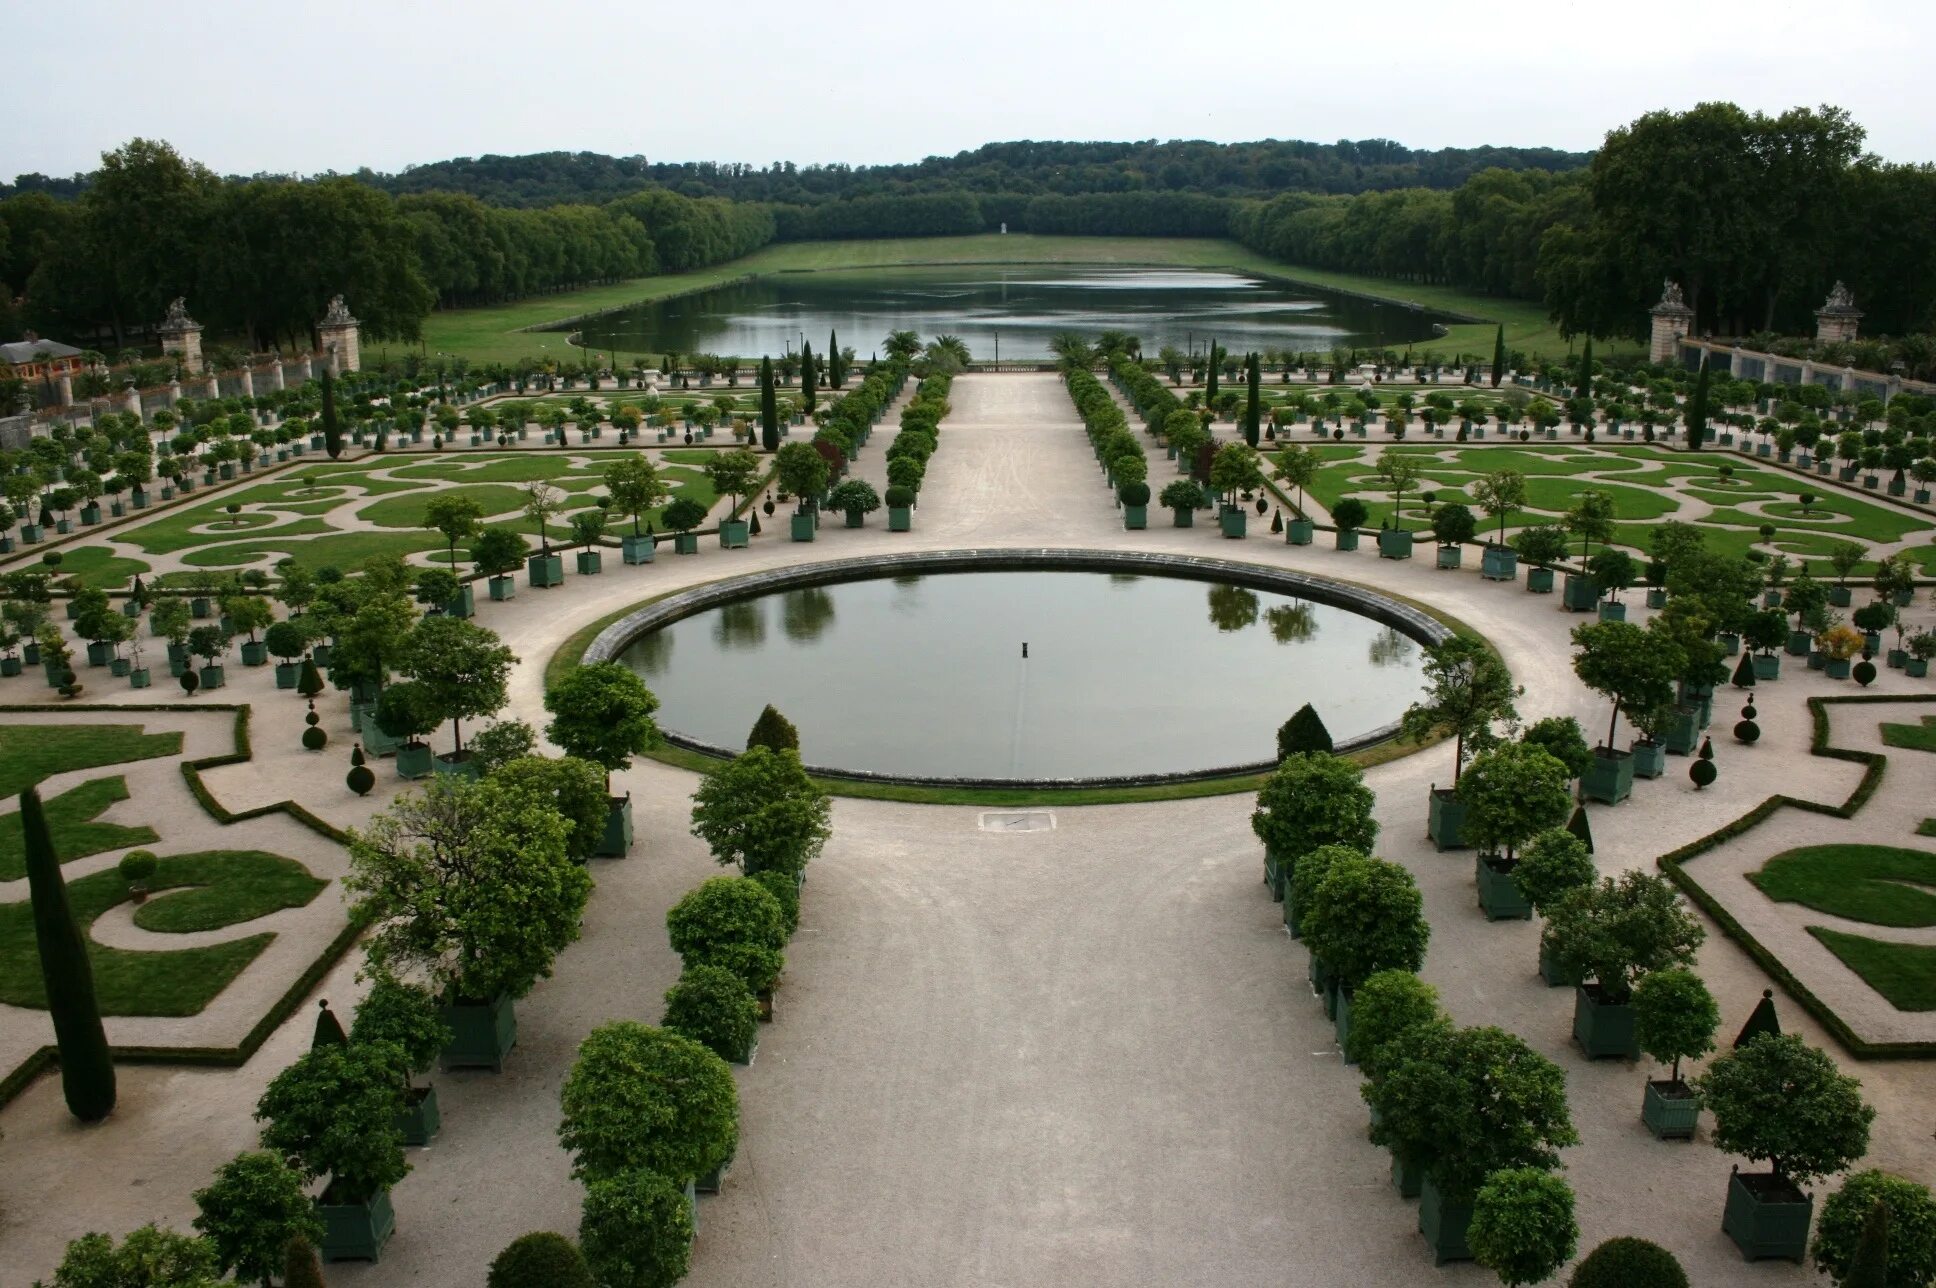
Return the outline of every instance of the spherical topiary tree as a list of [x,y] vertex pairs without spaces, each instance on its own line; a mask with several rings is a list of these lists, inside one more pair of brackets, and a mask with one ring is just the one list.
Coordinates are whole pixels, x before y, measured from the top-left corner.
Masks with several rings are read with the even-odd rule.
[[599,764],[606,771],[608,792],[610,773],[627,769],[634,758],[658,742],[659,732],[653,717],[659,701],[631,669],[617,662],[576,666],[545,692],[544,705],[553,718],[544,731],[569,756]]
[[693,1231],[692,1211],[681,1185],[657,1173],[639,1168],[589,1183],[579,1227],[580,1246],[600,1288],[670,1288],[687,1274]]
[[807,775],[796,752],[751,745],[743,754],[707,773],[693,796],[692,833],[706,842],[720,865],[735,863],[748,875],[770,869],[798,875],[821,852],[831,835],[831,802],[827,794]]
[[1374,857],[1334,861],[1312,891],[1308,905],[1299,904],[1298,911],[1308,948],[1332,973],[1340,989],[1349,994],[1374,973],[1391,968],[1416,972],[1422,965],[1431,931],[1423,915],[1423,898],[1408,869]]
[[1436,990],[1409,970],[1389,969],[1373,973],[1358,986],[1352,1005],[1351,1024],[1344,1043],[1345,1056],[1363,1069],[1367,1076],[1375,1079],[1380,1073],[1381,1051],[1406,1033],[1443,1018]]
[[560,1142],[574,1159],[573,1175],[590,1183],[642,1168],[685,1182],[729,1163],[738,1142],[738,1102],[731,1071],[723,1060],[689,1037],[632,1021],[616,1021],[593,1030],[583,1041],[561,1092]]
[[1716,1058],[1694,1083],[1715,1118],[1714,1145],[1725,1152],[1769,1163],[1774,1179],[1798,1188],[1843,1170],[1866,1153],[1874,1110],[1862,1101],[1859,1081],[1841,1073],[1832,1059],[1794,1034],[1762,1035]]
[[285,1267],[287,1246],[293,1238],[314,1242],[323,1237],[323,1225],[299,1175],[274,1153],[255,1151],[242,1153],[219,1168],[211,1184],[193,1195],[200,1213],[192,1222],[213,1247],[222,1273],[233,1273],[238,1283],[259,1282],[266,1288]]
[[1651,1241],[1628,1236],[1607,1239],[1578,1263],[1568,1283],[1570,1288],[1690,1288],[1689,1279],[1673,1254]]
[[346,786],[360,796],[366,796],[375,786],[375,774],[367,765],[365,755],[359,743],[353,749],[351,760],[351,767],[346,776]]
[[752,878],[773,895],[782,910],[785,928],[789,938],[797,929],[800,915],[801,887],[795,876],[785,872],[769,869],[752,874]]
[[1561,1177],[1537,1168],[1512,1168],[1490,1173],[1475,1195],[1467,1239],[1475,1261],[1496,1273],[1503,1284],[1514,1286],[1544,1282],[1574,1254],[1578,1237],[1572,1188]]
[[1543,915],[1568,891],[1591,885],[1598,873],[1586,844],[1564,827],[1554,827],[1535,836],[1525,847],[1514,870],[1514,880],[1533,908]]
[[330,1177],[326,1200],[333,1203],[360,1203],[395,1184],[410,1170],[403,1153],[401,1133],[395,1120],[404,1106],[401,1083],[395,1075],[406,1059],[401,1049],[382,1043],[315,1046],[276,1076],[260,1098],[255,1116],[263,1123],[262,1146],[293,1161],[305,1178]]
[[1329,874],[1333,866],[1342,863],[1362,861],[1367,857],[1363,852],[1343,844],[1320,845],[1301,856],[1285,881],[1285,898],[1288,905],[1285,921],[1294,937],[1302,938],[1305,914],[1312,904],[1317,888]]
[[1633,990],[1636,1045],[1654,1060],[1671,1065],[1669,1085],[1681,1085],[1680,1066],[1682,1059],[1696,1059],[1712,1051],[1720,1016],[1717,1004],[1698,976],[1686,968],[1667,968],[1644,975]]
[[666,1030],[690,1038],[729,1062],[744,1063],[749,1059],[759,1021],[757,1001],[739,976],[721,967],[700,964],[687,967],[673,987],[665,995],[666,1008],[660,1024]]
[[1540,747],[1510,742],[1477,756],[1458,780],[1457,797],[1468,807],[1461,835],[1484,852],[1497,853],[1508,865],[1516,862],[1518,847],[1542,832],[1562,826],[1570,810],[1569,775],[1566,765]]
[[579,1247],[565,1236],[549,1231],[526,1233],[512,1241],[491,1262],[485,1288],[598,1288],[595,1280]]
[[1337,844],[1368,853],[1377,838],[1378,825],[1371,815],[1375,796],[1362,782],[1362,771],[1349,761],[1324,753],[1304,752],[1285,758],[1260,790],[1251,820],[1253,831],[1266,846],[1267,864],[1274,860],[1280,871],[1290,874],[1303,855],[1321,846]]
[[1886,1227],[1885,1277],[1876,1281],[1890,1288],[1920,1288],[1936,1279],[1936,1199],[1925,1184],[1873,1169],[1851,1174],[1835,1194],[1823,1203],[1811,1252],[1818,1268],[1839,1283],[1852,1284],[1866,1227],[1877,1207],[1883,1210]]
[[429,990],[379,972],[370,990],[357,1005],[348,1037],[352,1043],[391,1043],[404,1054],[404,1073],[426,1071],[441,1050],[451,1041],[452,1031],[443,1018],[436,998]]
[[699,884],[666,914],[672,949],[680,954],[686,965],[707,964],[724,967],[741,978],[756,994],[772,988],[783,966],[786,937],[784,913],[779,903],[758,881],[743,877],[715,877]]

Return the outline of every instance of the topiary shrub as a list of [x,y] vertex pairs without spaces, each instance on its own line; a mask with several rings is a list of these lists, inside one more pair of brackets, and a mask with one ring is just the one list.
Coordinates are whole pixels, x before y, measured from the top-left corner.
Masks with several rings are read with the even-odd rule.
[[[1352,991],[1373,974],[1390,969],[1417,971],[1422,965],[1431,930],[1423,917],[1422,896],[1408,869],[1384,860],[1360,857],[1336,859],[1296,909],[1311,953],[1328,967],[1343,990]],[[1298,876],[1307,864],[1300,859]]]
[[284,1270],[291,1241],[311,1242],[323,1238],[324,1228],[301,1177],[275,1154],[259,1151],[241,1153],[218,1169],[211,1184],[193,1195],[200,1214],[192,1222],[213,1248],[222,1273],[233,1272],[238,1283],[270,1283],[272,1275]]
[[579,1230],[580,1244],[587,1262],[601,1288],[670,1288],[686,1275],[694,1229],[691,1207],[681,1186],[659,1174],[644,1170],[633,1170],[588,1184]]
[[1468,1240],[1475,1262],[1495,1272],[1503,1284],[1514,1286],[1544,1282],[1573,1255],[1578,1240],[1574,1195],[1566,1180],[1538,1168],[1512,1168],[1491,1173],[1474,1198]]
[[367,767],[365,755],[359,743],[353,749],[351,760],[351,767],[346,776],[346,786],[359,796],[366,796],[375,786],[375,773]]
[[561,1092],[560,1142],[574,1160],[573,1175],[588,1182],[609,1179],[640,1167],[685,1182],[729,1163],[737,1145],[738,1113],[736,1086],[725,1062],[693,1039],[633,1021],[617,1021],[594,1029],[583,1041]]
[[1279,729],[1277,735],[1279,761],[1301,752],[1333,753],[1333,741],[1324,723],[1310,703],[1302,705]]
[[739,976],[721,967],[700,964],[688,967],[666,995],[661,1027],[696,1041],[723,1059],[737,1063],[748,1062],[759,1022],[757,1001]]
[[597,1282],[577,1245],[565,1236],[549,1231],[526,1233],[514,1240],[494,1258],[488,1272],[486,1288],[596,1288]]
[[1590,885],[1598,874],[1586,844],[1566,828],[1552,828],[1534,837],[1521,853],[1513,874],[1515,883],[1532,906],[1543,915],[1568,891]]
[[1569,717],[1546,717],[1528,727],[1519,741],[1541,748],[1565,765],[1570,779],[1577,779],[1591,766],[1592,754],[1577,719]]
[[1600,1244],[1579,1263],[1568,1282],[1570,1288],[1690,1288],[1689,1279],[1673,1254],[1656,1244],[1636,1237],[1623,1236],[1609,1239]]
[[1717,1057],[1693,1083],[1714,1117],[1713,1144],[1722,1151],[1769,1163],[1775,1177],[1799,1188],[1842,1170],[1866,1153],[1874,1110],[1861,1099],[1859,1081],[1842,1073],[1832,1058],[1794,1034],[1761,1035]]
[[1117,491],[1118,499],[1126,506],[1146,506],[1150,500],[1151,490],[1146,482],[1138,481],[1122,484]]
[[451,1041],[452,1031],[443,1019],[438,1000],[425,988],[398,980],[387,974],[378,974],[369,992],[357,1006],[348,1037],[352,1043],[392,1043],[404,1053],[406,1071],[419,1072],[428,1069],[441,1050]]
[[672,948],[680,954],[686,965],[706,964],[724,967],[739,976],[755,994],[772,988],[783,966],[786,937],[784,913],[777,899],[758,882],[746,877],[713,877],[693,889],[666,914]]
[[1349,531],[1359,529],[1365,522],[1370,512],[1363,502],[1354,497],[1344,497],[1331,509],[1335,527],[1340,531]]
[[138,894],[144,893],[155,874],[158,866],[158,857],[150,851],[144,850],[134,850],[125,855],[116,866],[131,892]]
[[1858,1263],[1865,1227],[1875,1209],[1882,1208],[1886,1231],[1886,1274],[1880,1282],[1891,1288],[1916,1288],[1936,1280],[1936,1200],[1928,1186],[1872,1168],[1852,1175],[1822,1206],[1811,1251],[1818,1269],[1839,1283],[1856,1283],[1851,1276]]
[[1359,985],[1352,1003],[1351,1021],[1344,1045],[1345,1054],[1371,1078],[1378,1078],[1381,1067],[1380,1051],[1412,1030],[1443,1019],[1436,990],[1412,972],[1393,969],[1376,972]]
[[892,485],[885,490],[885,503],[890,508],[908,508],[914,504],[916,494],[912,488],[901,485]]
[[799,751],[799,738],[797,728],[771,704],[766,704],[748,735],[746,747],[762,746],[774,750],[786,750]]
[[801,902],[799,882],[791,873],[770,869],[754,873],[752,879],[760,883],[779,903],[783,913],[786,931],[789,939],[798,928]]

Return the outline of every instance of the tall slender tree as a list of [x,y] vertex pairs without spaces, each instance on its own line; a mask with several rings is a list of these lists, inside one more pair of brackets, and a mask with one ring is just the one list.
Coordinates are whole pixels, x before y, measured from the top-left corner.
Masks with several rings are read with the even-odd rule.
[[830,327],[827,355],[829,383],[831,388],[837,390],[843,387],[846,375],[846,364],[837,343],[837,332]]
[[1246,358],[1246,403],[1243,427],[1243,432],[1246,442],[1253,448],[1257,447],[1259,442],[1261,413],[1260,392],[1260,366],[1258,354],[1252,351]]
[[1216,341],[1211,339],[1207,363],[1207,372],[1204,399],[1205,407],[1209,406],[1214,400],[1218,391],[1218,365],[1219,353]]
[[20,796],[20,812],[29,889],[48,1008],[54,1026],[65,1099],[72,1114],[86,1123],[104,1119],[117,1102],[115,1073],[96,998],[86,940],[74,918],[59,863],[37,791],[30,787]]
[[335,400],[334,377],[325,365],[321,382],[321,407],[320,418],[327,453],[331,459],[339,458],[343,447],[341,427]]
[[1503,324],[1499,324],[1496,330],[1490,381],[1491,386],[1496,388],[1500,385],[1506,362],[1506,357],[1503,333]]
[[763,449],[770,453],[778,450],[780,438],[773,367],[770,357],[762,357],[760,371],[760,418]]
[[1589,333],[1584,340],[1578,376],[1576,394],[1581,397],[1591,397],[1593,364],[1592,355],[1592,337]]
[[1686,413],[1688,450],[1698,451],[1703,447],[1708,427],[1710,369],[1707,356],[1704,352],[1693,391],[1688,401]]
[[813,356],[809,345],[803,341],[801,355],[802,387],[803,404],[806,411],[810,416],[814,411],[816,406],[816,375]]

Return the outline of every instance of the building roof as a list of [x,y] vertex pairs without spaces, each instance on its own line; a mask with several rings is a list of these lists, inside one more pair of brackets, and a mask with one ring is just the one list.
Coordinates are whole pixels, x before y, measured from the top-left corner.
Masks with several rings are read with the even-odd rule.
[[0,361],[15,365],[37,363],[51,359],[77,357],[83,350],[57,341],[42,339],[0,343]]

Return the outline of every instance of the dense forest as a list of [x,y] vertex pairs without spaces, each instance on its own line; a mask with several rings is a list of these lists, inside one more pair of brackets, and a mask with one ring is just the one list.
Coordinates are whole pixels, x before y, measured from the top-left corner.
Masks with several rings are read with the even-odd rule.
[[720,264],[777,241],[1024,232],[1085,235],[1230,237],[1275,261],[1542,302],[1567,335],[1639,336],[1664,277],[1683,283],[1703,333],[1809,333],[1812,312],[1838,277],[1855,291],[1868,335],[1930,331],[1936,293],[1936,168],[1886,164],[1863,152],[1863,130],[1838,108],[1796,109],[1774,117],[1712,102],[1685,112],[1653,112],[1613,131],[1592,157],[1539,149],[1408,150],[1394,143],[1005,143],[901,167],[672,165],[586,153],[459,159],[388,175],[223,179],[158,143],[135,140],[71,182],[24,175],[0,206],[0,335],[28,327],[81,340],[122,339],[182,294],[200,319],[259,345],[301,342],[329,294],[344,293],[375,338],[413,338],[429,308],[491,303],[585,284]]

